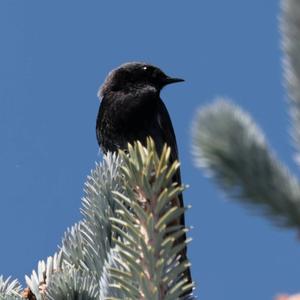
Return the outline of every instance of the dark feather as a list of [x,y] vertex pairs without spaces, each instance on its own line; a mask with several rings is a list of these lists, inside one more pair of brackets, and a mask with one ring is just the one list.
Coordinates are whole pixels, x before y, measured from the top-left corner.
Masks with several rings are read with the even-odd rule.
[[[160,154],[165,144],[171,147],[170,164],[178,159],[178,151],[175,134],[169,114],[164,104],[159,95],[162,88],[166,85],[175,82],[182,81],[181,79],[171,78],[166,75],[159,69],[153,66],[141,63],[128,63],[111,72],[104,83],[100,92],[101,102],[97,118],[96,130],[97,138],[99,144],[104,153],[108,151],[114,151],[127,148],[127,144],[139,140],[142,144],[146,145],[146,141],[149,136],[154,140],[158,154]],[[172,200],[172,204],[180,207],[184,206],[182,194]],[[174,176],[173,181],[181,184],[180,168]],[[184,214],[174,225],[185,226]],[[181,254],[181,260],[186,261],[186,247]],[[192,282],[189,268],[184,275]],[[186,236],[184,234],[178,242],[186,241]]]

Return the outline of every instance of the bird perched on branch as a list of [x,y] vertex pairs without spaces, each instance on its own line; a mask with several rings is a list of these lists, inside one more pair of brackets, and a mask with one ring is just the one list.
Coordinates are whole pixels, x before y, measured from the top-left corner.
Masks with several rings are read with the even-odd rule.
[[[170,164],[178,159],[178,151],[173,126],[167,110],[163,102],[160,97],[160,91],[167,85],[183,81],[183,79],[169,77],[162,71],[158,68],[149,64],[138,62],[134,62],[124,64],[110,72],[100,90],[99,95],[101,102],[98,114],[96,128],[97,139],[100,146],[104,153],[108,151],[114,152],[119,149],[123,150],[127,148],[127,144],[138,140],[144,145],[146,145],[146,140],[149,136],[154,140],[158,154],[160,154],[165,143],[171,147]],[[180,170],[178,170],[173,179],[174,182],[181,184]],[[177,198],[175,206],[184,207],[182,195]],[[185,262],[186,258],[186,247],[182,251],[180,260]],[[178,224],[185,226],[184,214],[178,219]],[[192,282],[189,268],[184,275]],[[186,237],[184,234],[178,242],[185,241]]]

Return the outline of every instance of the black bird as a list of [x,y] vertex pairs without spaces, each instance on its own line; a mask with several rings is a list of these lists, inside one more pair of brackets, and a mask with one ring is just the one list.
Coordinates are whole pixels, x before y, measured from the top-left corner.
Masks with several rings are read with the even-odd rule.
[[[184,81],[183,79],[169,77],[157,67],[149,64],[138,62],[130,62],[122,65],[116,69],[112,70],[107,77],[99,92],[99,97],[101,101],[97,119],[96,128],[97,139],[100,146],[104,153],[108,151],[114,152],[120,149],[127,149],[127,143],[132,143],[138,139],[145,146],[147,137],[151,136],[155,143],[158,152],[160,154],[165,143],[171,148],[170,164],[178,159],[178,151],[173,126],[167,110],[163,102],[160,97],[160,92],[164,86],[173,83]],[[181,184],[180,169],[174,176],[174,182]],[[183,199],[181,194],[177,200],[176,205],[183,207]],[[186,261],[186,247],[181,254],[181,261]],[[189,268],[185,275],[191,284],[192,281]],[[178,223],[183,226],[185,225],[184,214]],[[184,235],[182,239],[187,239]]]

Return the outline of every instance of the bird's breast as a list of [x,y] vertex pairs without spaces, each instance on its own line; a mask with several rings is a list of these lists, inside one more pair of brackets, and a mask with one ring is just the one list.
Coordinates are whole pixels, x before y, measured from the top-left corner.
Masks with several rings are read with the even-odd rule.
[[119,148],[123,149],[127,147],[128,142],[131,143],[138,140],[145,144],[147,136],[156,137],[157,140],[161,134],[161,130],[158,121],[158,104],[159,98],[157,99],[153,97],[142,97],[137,95],[129,97],[120,94],[120,98],[116,101],[101,104],[105,106],[103,113],[101,128],[102,144],[107,150],[114,151]]

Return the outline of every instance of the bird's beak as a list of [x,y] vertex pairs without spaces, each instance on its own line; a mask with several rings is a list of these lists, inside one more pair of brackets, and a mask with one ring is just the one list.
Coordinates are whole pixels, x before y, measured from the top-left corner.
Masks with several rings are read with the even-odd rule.
[[176,78],[166,77],[164,81],[164,85],[166,85],[179,82],[183,82],[185,80],[178,78]]

